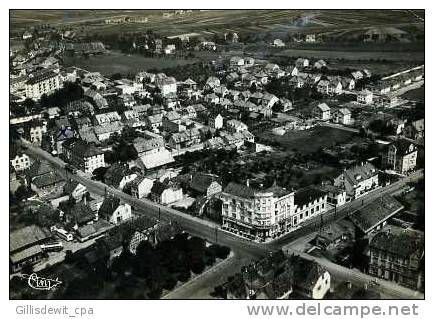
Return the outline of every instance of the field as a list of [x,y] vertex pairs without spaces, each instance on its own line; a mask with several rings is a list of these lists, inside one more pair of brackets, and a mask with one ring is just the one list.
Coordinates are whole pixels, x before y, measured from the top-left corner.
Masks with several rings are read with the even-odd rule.
[[425,86],[420,87],[420,88],[413,90],[407,92],[401,96],[402,98],[413,101],[417,101],[424,102],[425,100]]
[[94,72],[100,72],[106,76],[110,76],[116,73],[127,74],[131,73],[135,74],[139,71],[144,70],[143,71],[154,68],[161,69],[169,67],[174,67],[194,63],[199,61],[199,59],[187,59],[176,57],[162,57],[164,58],[154,57],[150,58],[137,55],[124,54],[120,52],[112,51],[108,51],[108,53],[104,55],[91,56],[87,58],[84,58],[80,56],[72,57],[64,57],[65,66],[74,66]]
[[354,140],[354,133],[329,127],[317,127],[311,130],[301,131],[288,131],[284,136],[277,136],[272,134],[270,130],[262,132],[254,132],[259,136],[262,141],[272,141],[276,142],[289,151],[296,150],[303,154],[313,153],[320,149],[336,145],[338,143],[345,143]]
[[[140,32],[150,28],[167,36],[193,33],[199,35],[208,36],[230,32],[263,34],[269,33],[275,36],[285,36],[289,33],[312,33],[331,35],[338,37],[342,40],[350,39],[359,33],[374,32],[385,34],[394,34],[394,32],[407,32],[400,29],[414,27],[418,30],[423,29],[423,19],[424,13],[421,9],[416,11],[404,10],[198,10],[181,15],[163,16],[163,12],[172,14],[174,10],[15,10],[10,12],[11,32],[22,32],[25,27],[43,24],[49,24],[55,26],[66,26],[72,28],[84,28],[88,32],[108,33],[131,32]],[[147,17],[149,22],[143,23],[105,24],[103,19],[122,16]],[[407,34],[415,34],[413,30]]]

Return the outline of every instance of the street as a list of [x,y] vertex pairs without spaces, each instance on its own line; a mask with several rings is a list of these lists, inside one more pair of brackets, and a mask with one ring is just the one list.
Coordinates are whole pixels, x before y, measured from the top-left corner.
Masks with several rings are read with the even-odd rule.
[[[218,224],[200,219],[145,199],[137,199],[104,184],[86,177],[68,173],[64,169],[65,163],[58,158],[53,157],[38,147],[26,143],[29,154],[47,160],[63,175],[78,181],[87,187],[89,192],[104,195],[105,191],[114,195],[134,207],[137,213],[162,219],[176,221],[184,230],[193,235],[201,237],[212,243],[216,243],[230,247],[235,255],[231,261],[209,272],[190,285],[185,284],[168,295],[174,299],[189,298],[198,298],[200,293],[204,298],[208,298],[209,291],[212,291],[214,286],[232,274],[239,271],[241,266],[247,264],[253,260],[267,256],[268,253],[279,249],[302,236],[306,236],[313,232],[318,230],[321,225],[321,216],[314,217],[302,227],[274,240],[267,243],[259,243],[247,240],[236,235],[220,229]],[[330,210],[322,214],[322,226],[326,225],[351,214],[358,209],[383,195],[396,193],[405,186],[406,182],[418,180],[423,176],[423,171],[418,171],[392,184],[372,191],[364,196],[338,208]],[[289,255],[293,253],[308,259],[313,259],[326,268],[334,276],[344,281],[349,280],[354,281],[362,285],[372,282],[375,278],[366,274],[335,264],[325,259],[311,256],[305,253],[293,250],[288,250]],[[423,298],[423,294],[383,280],[379,280],[378,290],[400,299]]]

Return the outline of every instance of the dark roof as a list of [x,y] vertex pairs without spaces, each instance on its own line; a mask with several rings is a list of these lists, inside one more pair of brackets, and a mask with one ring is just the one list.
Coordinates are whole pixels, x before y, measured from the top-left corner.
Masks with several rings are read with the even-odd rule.
[[64,193],[68,195],[70,195],[76,188],[80,183],[79,182],[75,180],[69,179],[65,184],[63,188]]
[[374,248],[381,250],[404,257],[408,257],[415,254],[417,258],[422,258],[424,254],[424,234],[420,232],[414,231],[401,230],[398,232],[381,232],[374,236],[372,240],[369,245],[371,249]]
[[57,183],[64,181],[63,177],[59,175],[55,171],[51,171],[51,172],[36,177],[32,180],[32,184],[36,185],[39,188],[56,184]]
[[91,144],[88,143],[82,140],[73,138],[75,139],[70,139],[64,142],[62,147],[70,150],[75,154],[80,155],[84,158],[86,157],[90,157],[102,154],[104,154],[104,152],[96,147],[95,145]]
[[318,189],[311,187],[306,187],[296,191],[294,197],[294,203],[299,206],[302,206],[322,197],[326,195],[327,193]]
[[105,198],[98,212],[100,216],[111,217],[114,211],[121,205],[120,200],[120,199],[113,196],[109,196]]
[[58,76],[57,74],[51,71],[47,72],[46,72],[34,74],[33,75],[27,82],[27,84],[31,85],[36,84],[42,81]]
[[273,193],[274,195],[278,197],[282,197],[291,193],[291,191],[288,191],[288,190],[277,185],[273,185],[266,190]]
[[91,221],[95,218],[95,214],[93,212],[90,207],[89,207],[82,202],[77,204],[72,207],[66,212],[72,220],[79,224],[83,224]]
[[28,246],[37,244],[44,240],[45,240],[51,237],[51,234],[45,231],[41,228],[35,225],[31,225],[14,231],[10,233],[10,252],[12,252],[28,247]]
[[363,207],[354,213],[350,217],[351,221],[361,230],[365,233],[369,232],[371,230],[390,217],[400,211],[403,207],[399,201],[389,195],[385,195],[380,198],[374,201]]
[[303,288],[304,289],[312,290],[315,285],[320,277],[323,276],[326,271],[323,267],[316,262],[312,260],[305,259],[297,256],[298,257],[292,257],[290,260],[293,270],[293,276],[294,286]]
[[208,188],[214,180],[218,182],[218,176],[210,174],[200,173],[198,173],[193,176],[191,184],[191,187],[195,190],[201,193],[206,193]]
[[233,183],[235,182],[230,182],[226,187],[223,192],[230,194],[243,198],[252,198],[254,195],[254,189],[251,188],[241,184]]
[[33,178],[34,177],[43,175],[49,173],[53,171],[53,169],[50,165],[50,164],[44,161],[38,160],[36,160],[29,169],[27,174],[29,178]]
[[416,145],[409,141],[405,139],[398,139],[398,140],[391,144],[392,145],[395,147],[396,147],[397,151],[398,154],[403,155],[409,154],[417,150]]
[[105,174],[105,180],[106,184],[118,187],[120,182],[126,176],[128,176],[131,172],[128,166],[128,164],[116,164],[118,163],[111,165]]

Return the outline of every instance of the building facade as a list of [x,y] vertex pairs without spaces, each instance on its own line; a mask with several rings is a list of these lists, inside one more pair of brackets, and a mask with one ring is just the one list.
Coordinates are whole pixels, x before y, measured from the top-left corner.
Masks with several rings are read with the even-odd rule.
[[26,93],[26,97],[34,100],[38,100],[44,94],[49,94],[60,88],[60,80],[59,75],[55,73],[50,71],[51,72],[45,72],[41,74],[36,74],[31,77],[26,83],[25,87]]
[[383,158],[383,165],[390,168],[398,173],[403,174],[410,172],[416,168],[417,156],[418,153],[417,148],[414,144],[404,139],[400,139],[388,146]]

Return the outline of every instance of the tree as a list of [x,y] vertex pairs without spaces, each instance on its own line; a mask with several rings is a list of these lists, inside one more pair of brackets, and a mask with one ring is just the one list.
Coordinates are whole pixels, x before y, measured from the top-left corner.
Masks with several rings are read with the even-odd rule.
[[33,196],[34,192],[28,187],[24,185],[20,185],[17,189],[15,193],[15,198],[19,201],[21,201],[30,197]]
[[107,173],[108,168],[104,167],[98,167],[100,168],[96,168],[92,173],[92,179],[99,181],[104,182],[104,178],[106,171]]

